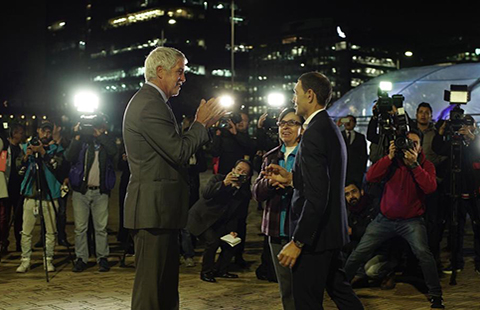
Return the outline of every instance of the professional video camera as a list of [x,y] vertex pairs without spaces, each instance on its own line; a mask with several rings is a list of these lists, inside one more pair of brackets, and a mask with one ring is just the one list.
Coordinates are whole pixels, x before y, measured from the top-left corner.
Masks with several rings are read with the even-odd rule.
[[223,128],[227,129],[230,128],[230,124],[229,121],[230,121],[234,124],[240,123],[242,120],[241,114],[239,113],[233,112],[229,112],[223,117],[219,120],[217,128]]
[[388,90],[391,90],[391,83],[381,82],[378,92],[377,109],[380,133],[384,142],[384,147],[388,148],[390,141],[394,141],[397,153],[403,155],[403,150],[405,150],[413,148],[413,143],[407,136],[409,129],[408,118],[403,106],[404,96],[400,94],[396,94],[391,97],[388,94]]
[[92,136],[94,133],[94,129],[96,128],[97,129],[101,128],[104,122],[104,119],[100,116],[96,114],[91,114],[93,115],[82,115],[80,118],[79,133],[82,135],[88,136]]
[[451,85],[449,90],[445,90],[444,95],[444,100],[448,102],[452,105],[455,105],[450,112],[450,116],[447,122],[446,135],[454,139],[463,139],[463,135],[459,134],[459,130],[464,126],[472,126],[473,124],[471,118],[466,118],[463,109],[459,106],[466,105],[470,100],[471,95],[467,85]]

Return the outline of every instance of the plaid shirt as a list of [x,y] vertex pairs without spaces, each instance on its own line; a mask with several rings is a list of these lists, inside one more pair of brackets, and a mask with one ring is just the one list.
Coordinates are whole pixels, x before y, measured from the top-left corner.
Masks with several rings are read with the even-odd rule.
[[[260,173],[254,184],[252,192],[254,199],[259,202],[267,201],[266,205],[263,212],[261,230],[265,235],[273,237],[280,237],[281,214],[283,205],[287,204],[287,217],[284,222],[285,222],[284,232],[288,236],[288,215],[293,189],[289,187],[285,190],[278,189],[270,186],[268,180]],[[277,164],[284,159],[284,154],[282,151],[282,146],[278,146],[265,154],[261,170],[262,171],[271,164]],[[292,152],[289,157],[294,157],[296,152]]]

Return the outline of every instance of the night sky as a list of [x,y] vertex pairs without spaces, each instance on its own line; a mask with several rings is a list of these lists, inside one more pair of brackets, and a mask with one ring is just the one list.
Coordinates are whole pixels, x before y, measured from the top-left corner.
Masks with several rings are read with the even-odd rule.
[[[353,4],[345,1],[330,1],[244,0],[237,0],[244,9],[243,15],[249,15],[251,32],[265,37],[275,33],[281,23],[309,18],[317,18],[332,17],[342,28],[352,42],[359,40],[381,45],[387,45],[404,50],[426,46],[432,37],[441,38],[447,35],[476,35],[480,40],[480,18],[471,16],[476,10],[465,7],[457,9],[438,6],[427,8],[419,8],[412,4],[397,1],[398,7],[391,1],[386,1],[381,5],[366,5],[365,2],[357,1]],[[29,2],[2,1],[0,9],[2,13],[0,32],[0,67],[2,72],[0,76],[0,93],[1,97],[14,85],[22,85],[29,88],[40,88],[44,70],[45,49],[44,40],[46,30],[45,15],[45,0]]]

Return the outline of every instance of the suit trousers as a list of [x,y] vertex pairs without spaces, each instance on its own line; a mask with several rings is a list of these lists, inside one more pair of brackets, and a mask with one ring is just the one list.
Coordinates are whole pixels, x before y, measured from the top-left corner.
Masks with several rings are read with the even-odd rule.
[[132,297],[132,310],[168,310],[179,309],[179,294],[178,290],[179,278],[179,245],[178,241],[179,229],[141,229],[139,230],[132,230],[135,248],[135,261],[136,269]]
[[341,257],[340,250],[328,250],[321,252],[317,252],[311,253],[303,251],[293,269],[293,293],[295,304],[295,308],[304,310],[323,309],[323,304],[324,290],[326,289],[328,294],[335,303],[339,309],[351,310],[364,309],[362,304],[354,292],[342,268],[343,264]]

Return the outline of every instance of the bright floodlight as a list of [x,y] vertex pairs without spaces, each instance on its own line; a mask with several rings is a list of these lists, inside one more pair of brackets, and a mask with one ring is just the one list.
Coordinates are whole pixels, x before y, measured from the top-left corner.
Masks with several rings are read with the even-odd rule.
[[403,54],[407,57],[412,57],[413,56],[413,52],[411,51],[407,51]]
[[386,81],[382,81],[379,83],[379,87],[382,91],[387,92],[392,90],[393,86],[391,82]]
[[99,100],[98,96],[94,93],[89,91],[84,91],[77,93],[74,98],[74,105],[77,109],[78,112],[81,112],[92,113],[97,109],[99,104]]
[[233,98],[231,96],[227,95],[224,95],[220,97],[220,103],[223,107],[228,108],[232,106],[233,106],[234,102]]
[[280,107],[284,105],[285,101],[285,96],[281,93],[272,93],[268,95],[267,100],[268,104],[273,107]]

